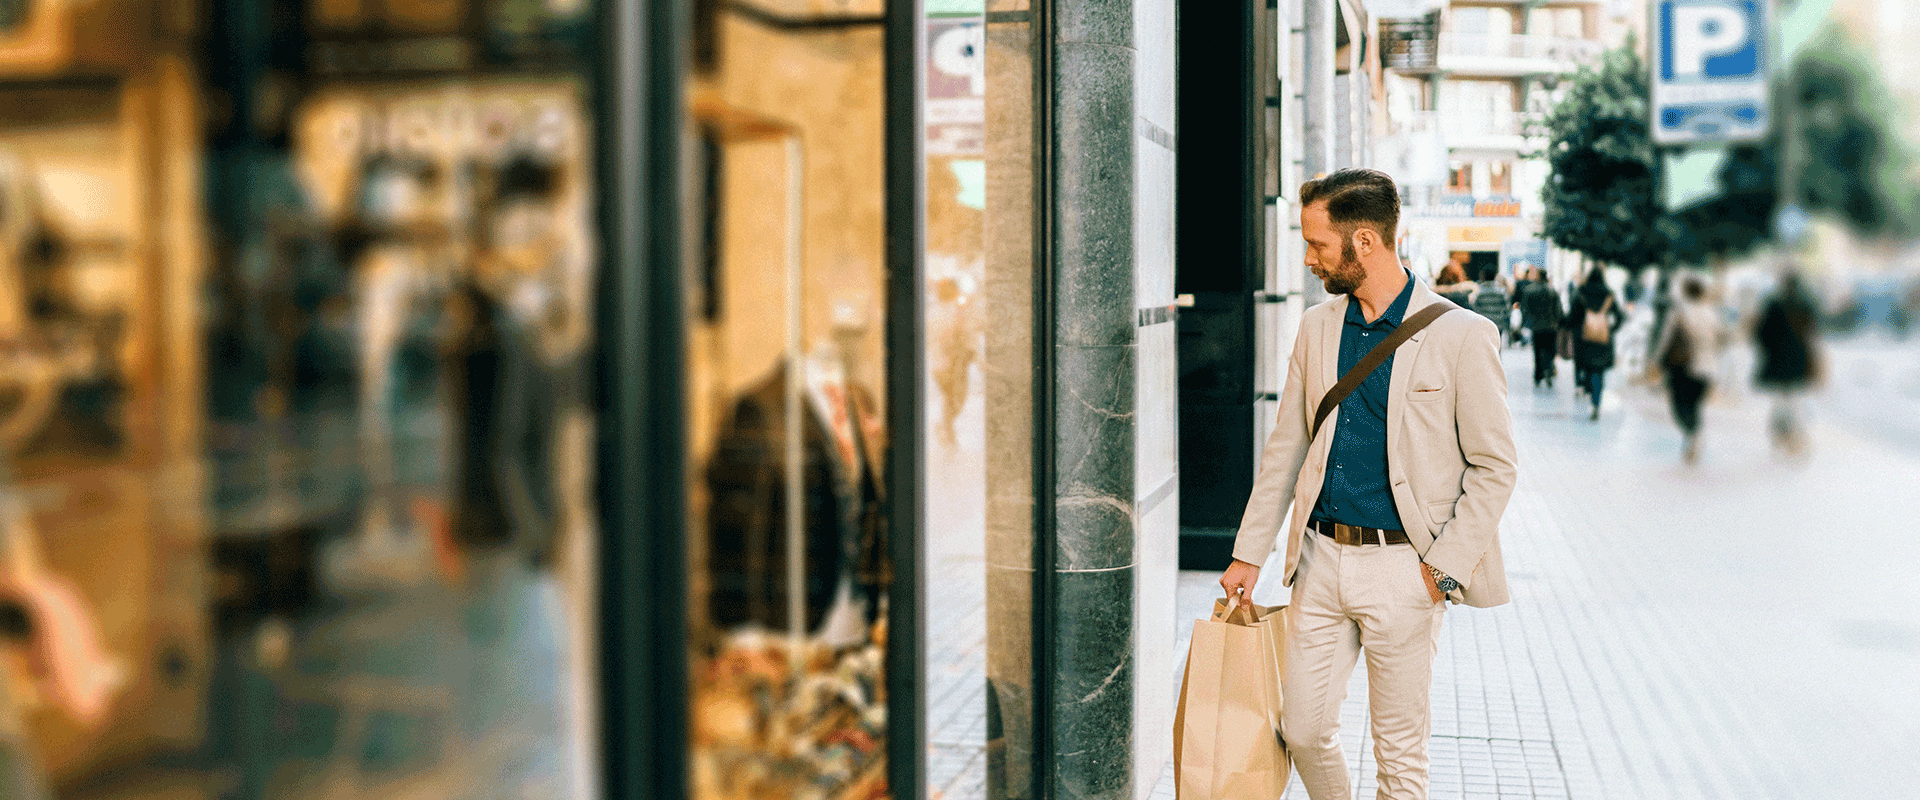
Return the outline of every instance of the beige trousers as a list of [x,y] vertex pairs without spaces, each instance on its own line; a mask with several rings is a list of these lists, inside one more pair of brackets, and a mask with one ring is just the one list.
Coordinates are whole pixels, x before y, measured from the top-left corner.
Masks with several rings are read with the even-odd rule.
[[1430,600],[1417,553],[1410,545],[1343,545],[1310,530],[1305,533],[1291,598],[1284,681],[1283,734],[1295,767],[1312,800],[1350,800],[1352,793],[1345,755],[1339,742],[1340,710],[1359,653],[1366,652],[1370,718],[1378,776],[1378,800],[1425,800],[1428,795],[1428,750],[1432,669],[1445,607]]

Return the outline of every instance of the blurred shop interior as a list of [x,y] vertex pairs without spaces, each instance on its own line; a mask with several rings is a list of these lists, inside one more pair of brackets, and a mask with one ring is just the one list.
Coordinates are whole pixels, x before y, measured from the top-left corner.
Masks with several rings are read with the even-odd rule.
[[96,0],[15,4],[0,13],[0,476],[6,669],[0,676],[0,795],[8,797],[577,797],[591,794],[591,676],[592,420],[587,395],[593,324],[593,156],[586,94],[593,9],[575,0]]
[[[0,11],[0,597],[0,798],[573,798],[648,795],[606,741],[657,753],[674,797],[870,799],[889,795],[891,710],[911,699],[888,689],[903,610],[893,601],[901,511],[896,442],[899,359],[898,288],[917,278],[917,256],[889,258],[912,171],[889,171],[892,54],[914,50],[886,28],[902,12],[879,3],[589,3],[585,0],[95,0],[16,4]],[[677,410],[672,451],[601,418],[637,398]],[[672,332],[646,341],[662,371],[607,354],[600,341],[646,309]],[[674,597],[647,599],[649,587],[605,582],[641,551],[663,554]],[[600,521],[621,496],[667,496],[669,528]],[[637,726],[607,710],[617,698],[658,690],[679,725]],[[606,189],[635,162],[675,200],[643,215],[635,195]],[[628,91],[621,64],[683,43],[687,58]],[[674,620],[650,650],[608,655],[634,620]],[[626,53],[605,19],[672,20]],[[616,243],[598,234],[610,220],[647,231]],[[644,477],[603,482],[595,473],[634,462]],[[641,114],[654,97],[671,97],[671,113]],[[673,258],[631,249],[671,240]],[[663,291],[608,295],[639,280]],[[634,138],[637,124],[679,135]]]

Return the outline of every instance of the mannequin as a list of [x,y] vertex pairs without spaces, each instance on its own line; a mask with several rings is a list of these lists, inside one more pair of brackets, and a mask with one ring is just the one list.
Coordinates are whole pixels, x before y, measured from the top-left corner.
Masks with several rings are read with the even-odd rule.
[[[883,580],[874,565],[883,561],[881,521],[883,446],[870,392],[850,379],[842,345],[823,341],[810,350],[801,367],[806,370],[803,433],[804,624],[823,643],[842,648],[865,641],[867,626],[880,610],[877,587]],[[723,627],[756,624],[773,630],[785,627],[787,595],[784,471],[785,390],[786,368],[783,364],[736,400],[705,472],[711,499],[708,516],[710,568],[713,573],[712,618]]]

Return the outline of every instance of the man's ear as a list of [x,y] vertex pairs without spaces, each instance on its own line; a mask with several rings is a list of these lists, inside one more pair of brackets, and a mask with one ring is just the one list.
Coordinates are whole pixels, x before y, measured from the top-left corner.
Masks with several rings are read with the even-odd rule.
[[1353,236],[1353,243],[1356,251],[1361,255],[1368,255],[1379,243],[1378,233],[1369,227],[1361,226],[1355,229]]

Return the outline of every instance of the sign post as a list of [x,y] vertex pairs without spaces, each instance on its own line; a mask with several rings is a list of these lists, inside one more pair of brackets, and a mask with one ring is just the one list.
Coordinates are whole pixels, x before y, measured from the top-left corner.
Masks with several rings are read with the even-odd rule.
[[1762,138],[1770,125],[1768,30],[1768,0],[1656,0],[1653,7],[1652,137],[1658,146],[1722,143]]

